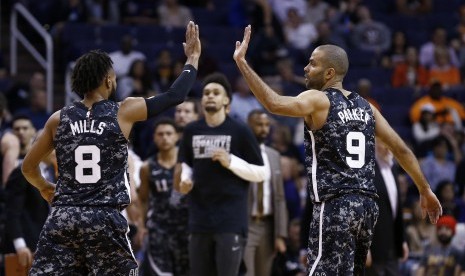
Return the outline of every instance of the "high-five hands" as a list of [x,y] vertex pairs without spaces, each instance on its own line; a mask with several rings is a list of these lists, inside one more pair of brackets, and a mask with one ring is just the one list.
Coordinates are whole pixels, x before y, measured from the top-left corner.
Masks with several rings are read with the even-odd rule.
[[245,28],[244,32],[244,36],[242,42],[236,41],[236,46],[235,51],[233,55],[233,59],[237,62],[243,59],[245,59],[245,57],[248,47],[250,41],[251,33],[251,25],[249,25]]

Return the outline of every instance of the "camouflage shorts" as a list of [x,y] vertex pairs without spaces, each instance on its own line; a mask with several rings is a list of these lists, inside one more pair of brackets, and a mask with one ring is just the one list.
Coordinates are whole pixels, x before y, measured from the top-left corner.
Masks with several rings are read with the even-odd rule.
[[366,257],[369,248],[371,244],[374,228],[379,212],[378,207],[374,199],[366,196],[355,194],[348,194],[320,203],[315,203],[313,211],[313,217],[310,228],[308,260],[310,275],[321,276],[352,275],[363,275]]
[[171,274],[179,276],[189,276],[188,236],[188,234],[184,226],[182,231],[149,230],[149,241],[143,267],[144,275],[165,275]]
[[138,275],[138,268],[127,237],[128,225],[126,220],[117,209],[108,207],[69,207],[59,206],[53,208],[41,232],[35,257],[29,275]]

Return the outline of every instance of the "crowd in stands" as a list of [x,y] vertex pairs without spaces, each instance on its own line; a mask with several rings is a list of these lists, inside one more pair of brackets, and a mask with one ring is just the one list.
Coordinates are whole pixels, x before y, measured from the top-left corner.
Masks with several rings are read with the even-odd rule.
[[[345,49],[349,55],[350,67],[344,83],[347,89],[359,93],[380,110],[420,159],[421,168],[442,204],[445,215],[452,216],[443,223],[456,233],[456,227],[465,223],[465,131],[463,124],[465,117],[465,0],[459,0],[256,0],[46,0],[42,1],[20,0],[53,35],[62,68],[90,49],[99,48],[108,52],[113,61],[117,79],[116,101],[132,96],[148,97],[166,91],[183,69],[182,44],[186,24],[193,19],[199,26],[203,49],[199,65],[198,81],[188,96],[194,99],[200,98],[202,77],[216,71],[224,73],[233,85],[234,92],[229,110],[231,116],[245,123],[249,112],[261,107],[238,72],[232,58],[235,41],[241,39],[243,27],[251,23],[254,34],[251,42],[248,59],[256,70],[274,90],[284,95],[294,96],[305,89],[303,70],[312,50],[323,44],[335,44]],[[282,173],[289,218],[288,250],[292,253],[276,259],[276,275],[305,275],[297,257],[299,250],[308,246],[297,241],[307,196],[303,149],[303,120],[272,115],[272,132],[266,143],[281,154]],[[397,180],[410,255],[409,259],[401,265],[403,275],[414,275],[415,271],[423,272],[429,270],[428,256],[440,254],[429,246],[438,244],[439,228],[420,218],[418,197],[410,180],[401,171]],[[0,58],[0,91],[8,104],[3,112],[2,129],[8,131],[17,115],[29,118],[35,130],[42,129],[49,115],[46,110],[45,78],[43,72],[33,72],[28,83],[22,83],[8,75],[7,65]],[[157,150],[153,142],[153,120],[135,125],[131,141],[133,153],[141,162],[152,156]],[[465,252],[465,245],[453,239],[452,246],[458,250],[457,256]],[[163,115],[175,117],[175,108]],[[286,256],[294,261],[282,261]],[[460,259],[453,264],[459,266]]]

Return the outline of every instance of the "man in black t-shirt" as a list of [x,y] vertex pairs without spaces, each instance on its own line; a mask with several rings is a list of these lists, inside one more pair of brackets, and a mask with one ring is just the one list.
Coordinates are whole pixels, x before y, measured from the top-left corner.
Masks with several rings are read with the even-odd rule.
[[178,163],[175,170],[175,179],[174,188],[185,194],[188,193],[189,217],[189,231],[191,235],[189,245],[189,260],[191,267],[191,275],[198,276],[220,275],[225,276],[236,276],[243,256],[246,234],[248,230],[247,221],[247,199],[249,182],[256,182],[263,181],[265,177],[265,169],[257,141],[247,126],[231,118],[227,114],[226,109],[231,100],[231,88],[225,76],[217,72],[205,78],[201,103],[205,114],[205,118],[187,125],[184,130],[183,139],[180,144]]

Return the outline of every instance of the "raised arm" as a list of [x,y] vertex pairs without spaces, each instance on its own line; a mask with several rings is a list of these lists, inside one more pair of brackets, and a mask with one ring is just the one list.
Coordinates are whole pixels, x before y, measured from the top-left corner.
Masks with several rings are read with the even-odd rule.
[[376,124],[376,137],[386,144],[393,154],[401,166],[410,176],[413,180],[420,194],[420,201],[423,217],[429,216],[431,222],[435,224],[442,213],[442,208],[437,198],[431,190],[430,186],[421,170],[420,166],[416,157],[400,137],[392,128],[386,120],[375,107],[372,106]]
[[194,84],[196,80],[198,66],[198,62],[201,52],[201,46],[199,36],[199,27],[191,21],[187,26],[186,35],[186,42],[183,43],[184,50],[187,60],[180,76],[176,79],[167,92],[149,98],[135,97],[129,97],[122,101],[118,115],[118,119],[124,133],[128,135],[134,122],[145,120],[155,116],[167,109],[183,102]]
[[309,115],[317,108],[320,101],[324,100],[322,92],[315,90],[311,90],[303,92],[296,97],[282,96],[277,93],[266,84],[249,65],[246,60],[245,57],[250,40],[251,32],[251,27],[250,25],[245,28],[243,42],[236,41],[236,48],[233,57],[239,70],[247,82],[249,87],[255,96],[268,111],[275,114],[294,117],[305,117]]

